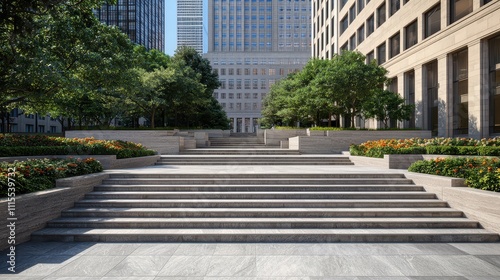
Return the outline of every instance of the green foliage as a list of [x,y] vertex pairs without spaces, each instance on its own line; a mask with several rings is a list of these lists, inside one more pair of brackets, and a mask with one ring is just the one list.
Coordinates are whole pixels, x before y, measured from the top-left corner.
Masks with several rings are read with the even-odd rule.
[[439,158],[432,160],[425,160],[416,162],[411,165],[408,170],[414,172],[437,175],[452,177],[462,178],[466,179],[466,184],[470,187],[485,190],[500,192],[500,162],[498,158],[446,158],[448,159]]
[[[374,99],[376,95],[387,81],[386,75],[387,71],[374,63],[369,64],[365,63],[366,58],[359,52],[346,51],[330,60],[311,59],[300,72],[293,74],[273,85],[263,104],[262,116],[263,115],[262,123],[267,127],[278,124],[291,125],[299,121],[301,124],[312,123],[320,126],[324,119],[328,121],[328,126],[332,125],[333,118],[338,124],[341,114],[352,121],[350,127],[354,127],[354,117],[363,116],[363,112],[366,107],[366,103]],[[403,118],[402,112],[394,112],[393,105],[386,107],[392,118]],[[404,106],[396,106],[397,109],[408,109]]]
[[500,156],[500,138],[486,139],[477,140],[472,138],[437,138],[427,139],[413,138],[411,139],[383,139],[365,142],[359,145],[350,145],[351,155],[354,151],[355,155],[365,156],[383,157],[383,154],[392,154],[403,153],[398,150],[405,149],[412,149],[413,152],[404,151],[404,153],[433,154],[452,155],[467,155],[490,156]]
[[409,120],[413,111],[414,111],[415,107],[414,105],[405,104],[405,100],[397,93],[392,92],[387,90],[376,90],[374,94],[363,104],[364,117],[369,118],[374,118],[384,123],[384,127],[385,129],[389,128],[389,120],[398,121]]
[[16,195],[53,188],[57,179],[88,174],[99,172],[103,171],[101,164],[96,160],[91,157],[86,159],[33,159],[25,161],[17,161],[13,163],[4,162],[0,162],[0,196],[5,197],[8,192],[8,174],[15,168],[15,176],[9,176],[14,179],[15,191]]
[[46,155],[116,155],[118,159],[154,155],[154,151],[145,149],[142,145],[119,140],[97,140],[93,138],[74,138],[52,137],[44,135],[0,135],[0,155],[5,156],[23,156]]

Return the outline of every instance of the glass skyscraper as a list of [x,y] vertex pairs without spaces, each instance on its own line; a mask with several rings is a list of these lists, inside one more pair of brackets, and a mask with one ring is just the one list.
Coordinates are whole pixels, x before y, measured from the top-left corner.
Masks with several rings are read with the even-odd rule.
[[261,116],[262,102],[272,85],[278,80],[302,68],[311,57],[311,39],[312,21],[311,0],[208,0],[208,53],[204,56],[210,60],[213,68],[218,74],[222,85],[214,94],[231,120],[233,132],[254,132],[258,125],[258,120]]
[[100,21],[109,25],[114,25],[119,27],[124,33],[128,34],[129,38],[134,42],[142,45],[149,49],[156,49],[164,52],[164,37],[165,31],[164,27],[165,21],[165,7],[164,0],[118,0],[116,5],[105,5],[94,12]]
[[203,54],[203,0],[177,0],[177,46],[186,46],[193,47],[198,53]]

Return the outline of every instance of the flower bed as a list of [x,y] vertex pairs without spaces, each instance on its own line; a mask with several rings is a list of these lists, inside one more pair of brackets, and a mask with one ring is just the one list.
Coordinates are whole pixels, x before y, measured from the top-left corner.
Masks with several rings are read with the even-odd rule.
[[154,151],[145,149],[141,144],[117,140],[97,140],[93,138],[74,138],[54,137],[42,135],[0,135],[0,156],[23,156],[46,155],[116,155],[118,159],[125,158],[154,155]]
[[351,155],[374,157],[382,158],[384,154],[431,154],[454,155],[468,155],[491,156],[500,156],[500,138],[486,139],[477,140],[470,138],[436,138],[428,139],[412,138],[410,139],[385,139],[365,142],[359,145],[351,145],[350,149]]
[[460,158],[439,158],[432,160],[424,160],[413,163],[408,170],[414,172],[452,177],[460,178],[464,178],[466,184],[470,187],[485,190],[500,192],[500,160],[497,158]]
[[[83,159],[33,159],[25,161],[17,161],[13,163],[0,162],[0,196],[5,197],[8,192],[9,182],[12,182],[11,187],[14,186],[16,195],[53,188],[57,179],[88,174],[99,172],[103,170],[101,164],[96,160],[92,158]],[[16,176],[10,176],[13,180],[8,180],[8,173],[14,173]]]

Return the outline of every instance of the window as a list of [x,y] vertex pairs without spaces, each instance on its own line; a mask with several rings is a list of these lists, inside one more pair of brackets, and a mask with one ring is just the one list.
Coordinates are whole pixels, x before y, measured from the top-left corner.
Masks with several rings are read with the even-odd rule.
[[426,129],[431,130],[433,136],[437,136],[438,130],[438,110],[439,106],[438,93],[438,74],[437,61],[434,61],[424,65],[427,89],[426,87],[426,96],[423,97],[427,99],[427,125]]
[[221,69],[220,70],[220,74],[222,75],[226,75],[226,70],[227,69],[223,68]]
[[356,17],[356,5],[354,4],[350,7],[349,12],[349,16],[350,22],[352,25],[353,20],[354,21]]
[[424,22],[425,30],[424,34],[426,38],[434,34],[440,30],[441,26],[441,11],[440,4],[438,4],[427,12],[425,13],[424,18]]
[[348,42],[345,43],[345,44],[341,46],[340,50],[341,54],[342,52],[348,50]]
[[450,3],[450,24],[462,18],[473,11],[473,0],[451,0]]
[[418,29],[417,20],[414,21],[407,26],[405,28],[405,42],[404,46],[405,50],[417,44],[418,42]]
[[233,68],[229,68],[228,71],[228,75],[234,75],[234,69]]
[[30,124],[26,124],[25,127],[25,132],[34,132],[34,125]]
[[50,133],[57,133],[57,127],[55,126],[50,126]]
[[221,99],[226,99],[226,93],[221,93]]
[[399,32],[393,36],[389,39],[390,47],[389,54],[389,58],[392,58],[400,53],[400,34]]
[[394,15],[400,8],[400,0],[390,0],[390,16]]
[[374,56],[374,51],[372,51],[368,53],[366,57],[367,61],[367,64],[370,64],[373,60],[374,62],[375,57]]
[[348,1],[349,0],[340,0],[340,10],[343,8]]
[[367,20],[366,24],[367,26],[367,32],[366,37],[370,36],[374,31],[374,15],[372,14]]
[[489,123],[490,127],[490,134],[500,133],[500,36],[490,39],[488,43],[489,73],[489,83],[490,99],[489,103],[490,119]]
[[362,25],[357,31],[357,37],[358,45],[361,44],[364,40],[365,32],[364,25]]
[[349,40],[350,50],[355,50],[356,48],[356,34],[353,34],[350,38]]
[[468,112],[468,49],[463,50],[452,54],[453,68],[453,116],[454,120],[453,123],[454,135],[461,135],[468,134],[468,123],[469,119]]
[[37,132],[41,133],[45,133],[45,126],[43,125],[38,125],[38,131]]
[[358,12],[358,14],[362,11],[365,5],[364,0],[357,0]]
[[[415,74],[414,70],[407,72],[403,75],[405,75],[405,79],[406,85],[405,84],[406,98],[406,104],[413,105],[415,105]],[[410,117],[407,128],[415,128],[415,110],[413,110],[410,115]]]
[[386,44],[384,43],[377,47],[377,60],[379,65],[385,63],[386,59]]
[[492,1],[493,0],[483,0],[482,5],[486,5],[488,3]]
[[234,93],[229,93],[229,95],[228,93],[229,99],[234,99]]
[[384,1],[384,4],[383,4],[377,8],[377,27],[380,27],[386,20],[386,6]]
[[341,20],[340,25],[340,34],[344,34],[342,33],[347,29],[349,24],[348,23],[348,17],[346,16]]

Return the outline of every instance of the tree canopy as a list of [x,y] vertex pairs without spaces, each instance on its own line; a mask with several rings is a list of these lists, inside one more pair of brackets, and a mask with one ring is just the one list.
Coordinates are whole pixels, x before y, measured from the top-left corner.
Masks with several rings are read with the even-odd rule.
[[398,94],[383,89],[388,82],[386,70],[375,62],[365,63],[366,57],[357,51],[345,51],[340,55],[336,55],[330,60],[311,59],[300,72],[291,75],[272,86],[270,92],[264,101],[263,118],[263,125],[282,124],[292,124],[299,122],[306,125],[311,124],[321,125],[324,120],[328,121],[328,126],[332,125],[331,121],[335,116],[336,125],[340,126],[339,120],[342,115],[347,121],[347,126],[354,127],[356,117],[373,118],[382,121],[387,125],[389,120],[402,120],[409,119],[413,107],[405,104],[403,99]]
[[[48,113],[69,126],[92,126],[107,127],[113,119],[133,120],[129,123],[134,127],[140,117],[146,118],[151,127],[169,125],[210,127],[215,124],[219,127],[228,127],[228,119],[212,97],[213,90],[219,86],[218,76],[214,74],[208,61],[191,48],[180,48],[172,58],[159,50],[147,50],[144,46],[135,45],[118,27],[108,26],[99,22],[92,11],[105,3],[111,3],[115,1],[89,0],[28,0],[0,1],[0,111],[2,117],[15,107],[30,113]],[[206,119],[209,115],[223,120]]]

